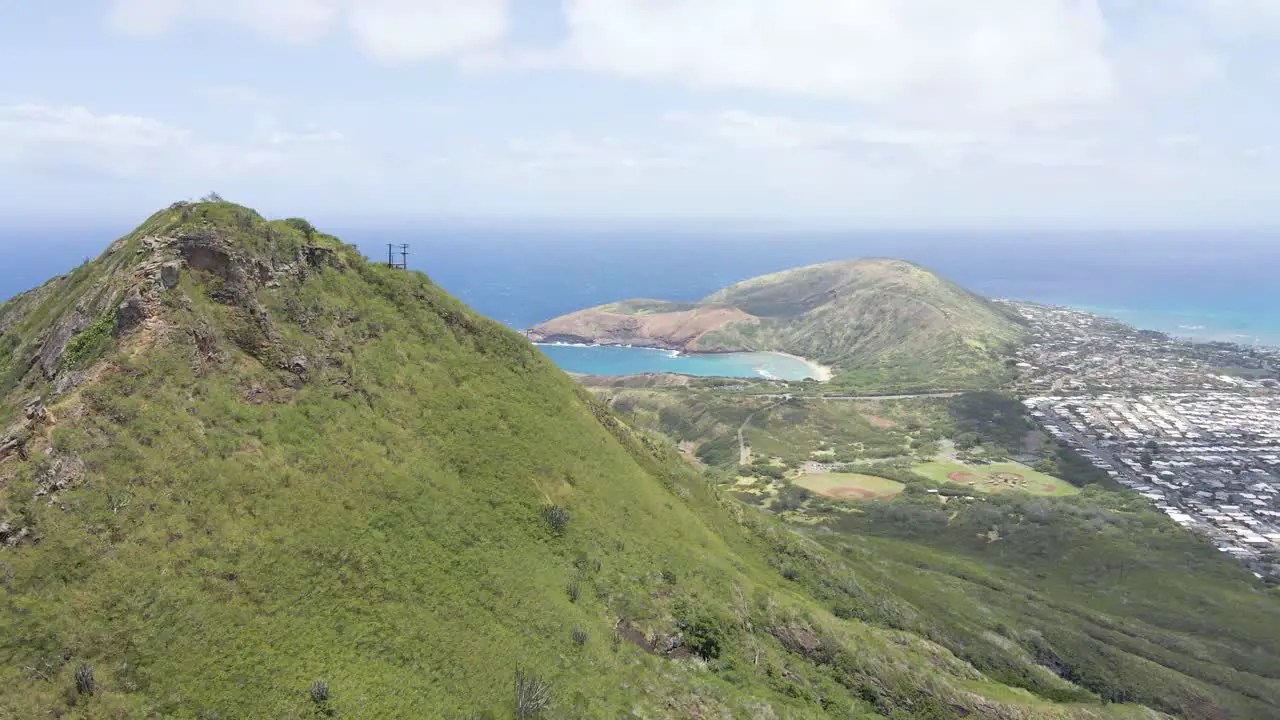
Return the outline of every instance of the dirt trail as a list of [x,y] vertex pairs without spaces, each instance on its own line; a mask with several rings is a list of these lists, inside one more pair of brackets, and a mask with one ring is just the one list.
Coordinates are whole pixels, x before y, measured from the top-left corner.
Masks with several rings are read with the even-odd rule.
[[769,406],[753,412],[746,417],[743,423],[737,430],[737,435],[740,451],[740,466],[749,465],[752,460],[750,447],[746,444],[744,432],[752,420],[757,414],[769,411],[789,401],[790,396],[783,396],[782,400]]

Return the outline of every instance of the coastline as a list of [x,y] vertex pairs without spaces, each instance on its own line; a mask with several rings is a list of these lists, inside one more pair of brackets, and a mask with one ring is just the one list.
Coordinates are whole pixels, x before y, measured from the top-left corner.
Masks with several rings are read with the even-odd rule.
[[1269,328],[1255,329],[1250,333],[1239,332],[1239,328],[1225,327],[1214,323],[1214,318],[1208,316],[1193,318],[1183,314],[1179,315],[1123,308],[1113,308],[1077,303],[1052,302],[998,298],[997,302],[1045,307],[1083,313],[1099,319],[1123,325],[1137,331],[1160,332],[1177,341],[1192,344],[1225,343],[1263,351],[1274,351],[1280,348],[1280,332]]
[[[807,375],[817,382],[824,383],[830,381],[834,374],[832,369],[813,360],[785,352],[773,350],[756,350],[714,351],[710,352],[681,350],[665,347],[633,344],[611,343],[578,343],[533,341],[533,345],[555,347],[577,347],[581,348],[600,347],[616,347],[654,351],[686,357],[709,357],[729,355],[765,354],[788,358],[807,367]],[[690,377],[732,377],[730,376],[712,376],[686,375]],[[685,375],[677,371],[663,374]],[[618,375],[612,377],[628,377],[628,375]],[[761,379],[770,379],[766,375]]]
[[1227,343],[1263,350],[1280,348],[1280,323],[1262,324],[1248,317],[1217,312],[1198,313],[1190,310],[1159,310],[1095,305],[1088,302],[1031,300],[1001,297],[992,299],[1002,302],[1049,307],[1086,313],[1095,317],[1122,324],[1135,329],[1163,333],[1177,340],[1196,344]]
[[807,358],[780,351],[760,351],[763,352],[769,352],[777,355],[784,356],[803,363],[809,367],[813,377],[817,382],[824,383],[830,381],[834,375],[834,371],[829,367]]

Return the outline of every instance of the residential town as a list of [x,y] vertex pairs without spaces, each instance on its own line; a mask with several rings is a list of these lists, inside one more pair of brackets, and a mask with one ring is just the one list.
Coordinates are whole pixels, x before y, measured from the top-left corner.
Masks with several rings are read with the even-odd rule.
[[1119,322],[1078,310],[1021,302],[1001,302],[1027,320],[1034,338],[1019,351],[1015,361],[1019,373],[1018,388],[1025,394],[1062,394],[1103,392],[1253,390],[1280,389],[1280,348],[1246,347],[1225,343],[1201,343],[1175,338],[1159,332],[1139,330]]
[[1239,559],[1260,575],[1280,575],[1280,396],[1274,374],[1280,366],[1280,351],[1218,344],[1197,344],[1142,331],[1083,312],[1037,305],[1017,304],[1016,309],[1030,322],[1035,340],[1017,357],[1018,378],[1033,418],[1051,436],[1070,445],[1119,484],[1143,495],[1176,523],[1207,535],[1221,551]]

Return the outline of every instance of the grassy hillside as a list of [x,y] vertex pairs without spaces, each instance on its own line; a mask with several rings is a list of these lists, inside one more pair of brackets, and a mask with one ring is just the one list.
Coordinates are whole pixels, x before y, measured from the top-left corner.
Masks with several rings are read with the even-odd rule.
[[[1015,470],[1030,481],[1026,489],[969,487],[948,482],[947,474],[963,465],[920,462],[957,437],[972,436],[989,452],[1030,448],[1034,444],[1022,405],[985,392],[947,398],[865,402],[799,401],[784,403],[701,387],[595,389],[628,423],[658,429],[695,447],[701,460],[733,469],[723,476],[725,488],[749,503],[765,505],[795,529],[841,554],[840,568],[856,572],[859,609],[834,607],[838,615],[860,617],[871,606],[883,621],[930,638],[1002,682],[1048,697],[1071,698],[1081,687],[1111,702],[1135,701],[1184,717],[1272,718],[1280,698],[1280,589],[1266,587],[1204,540],[1178,526],[1134,494],[1109,492],[1092,473],[1068,466],[1061,449],[1049,443],[1041,448],[1054,472],[1085,488],[1081,491],[1025,467],[996,463],[967,467],[974,474]],[[842,473],[800,474],[801,461],[848,464]],[[736,430],[749,418],[743,434],[752,451],[752,464],[740,468]],[[1076,689],[1045,685],[1066,678]],[[1034,482],[1052,483],[1054,492],[1040,492]],[[858,496],[893,500],[857,503]],[[814,574],[832,573],[832,565],[823,565]]]
[[834,380],[838,386],[860,390],[960,389],[995,385],[1003,374],[999,353],[1021,337],[1021,327],[995,305],[920,267],[900,260],[856,260],[798,268],[745,281],[709,296],[704,302],[732,305],[763,319],[759,323],[731,325],[702,339],[704,349],[742,345],[780,349],[829,364],[844,372]]
[[578,312],[540,324],[533,332],[542,339],[642,345],[707,352],[746,350],[780,350],[834,366],[837,375],[827,389],[836,392],[897,392],[994,387],[1006,379],[1004,353],[1024,335],[1019,321],[994,304],[914,264],[898,260],[866,259],[814,265],[754,278],[722,290],[695,304],[642,300],[623,301]]
[[[960,634],[881,575],[907,574],[915,559],[866,558],[807,538],[732,500],[665,442],[623,424],[518,335],[469,311],[422,275],[382,267],[301,221],[269,221],[229,203],[169,207],[86,266],[0,308],[4,393],[0,470],[0,718],[252,717],[443,718],[1153,718],[1160,713],[1121,700],[1154,698],[1139,674],[1120,673],[1111,686],[1060,678],[1052,657],[1094,668],[1075,636],[1044,641],[1055,654],[1038,660],[1002,637]],[[1271,638],[1261,631],[1253,655],[1233,655],[1229,678],[1190,681],[1177,697],[1197,704],[1187,717],[1246,717],[1270,698]],[[1223,592],[1246,592],[1234,576]]]
[[783,717],[1151,717],[1142,707],[1101,705],[1084,689],[1061,701],[1008,689],[922,634],[902,631],[875,606],[839,618],[833,611],[870,602],[837,556],[729,500],[670,448],[621,424],[518,335],[472,313],[421,275],[382,267],[302,221],[267,221],[249,210],[222,202],[174,205],[76,271],[3,306],[3,434],[0,439],[0,718],[188,717]]

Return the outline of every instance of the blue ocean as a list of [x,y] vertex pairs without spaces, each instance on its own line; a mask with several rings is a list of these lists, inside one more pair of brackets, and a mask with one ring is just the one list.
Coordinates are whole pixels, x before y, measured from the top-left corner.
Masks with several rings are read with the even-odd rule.
[[[1047,302],[1091,310],[1141,327],[1204,340],[1280,346],[1280,232],[1079,233],[815,232],[712,228],[634,227],[605,229],[428,224],[418,228],[338,227],[333,232],[374,258],[386,257],[386,243],[410,243],[409,263],[480,312],[518,329],[577,309],[633,296],[694,301],[721,287],[746,278],[799,265],[858,257],[898,257],[918,263],[986,296]],[[82,228],[0,233],[0,298],[13,295],[96,254],[127,228]],[[569,370],[605,374],[657,371],[736,376],[770,374],[797,378],[804,368],[785,364],[786,358],[680,357],[639,348],[545,348],[557,363]],[[763,361],[782,363],[760,373]]]

